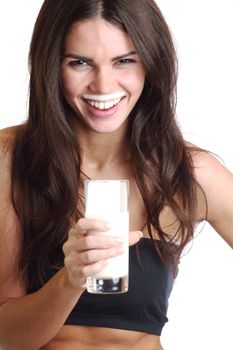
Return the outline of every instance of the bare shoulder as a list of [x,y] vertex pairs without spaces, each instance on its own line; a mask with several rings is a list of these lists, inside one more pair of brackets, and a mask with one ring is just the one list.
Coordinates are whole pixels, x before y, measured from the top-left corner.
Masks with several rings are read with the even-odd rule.
[[9,160],[9,158],[11,158],[12,149],[14,144],[15,138],[18,131],[21,127],[22,126],[14,126],[6,128],[0,130],[0,160],[3,161]]
[[11,127],[0,130],[0,186],[4,183],[5,186],[1,190],[5,193],[4,189],[7,190],[8,186],[6,186],[6,181],[9,182],[10,173],[11,169],[11,162],[12,152],[18,127]]
[[18,127],[13,127],[0,130],[0,302],[10,297],[21,295],[24,293],[24,288],[20,284],[17,277],[17,268],[20,251],[21,241],[21,229],[19,220],[14,210],[11,197],[11,166],[12,152]]
[[217,232],[233,247],[233,174],[224,164],[222,160],[213,154],[202,150],[194,149],[190,151],[193,162],[194,172],[197,181],[205,195],[207,206],[207,215],[206,219]]
[[1,145],[7,145],[8,142],[10,142],[10,140],[14,139],[14,138],[16,134],[18,129],[22,127],[18,125],[17,126],[13,126],[7,127],[3,129],[0,130],[0,139]]
[[203,188],[207,195],[211,195],[212,190],[216,188],[223,187],[230,184],[233,179],[233,175],[230,170],[226,167],[221,159],[217,156],[212,153],[200,149],[200,150],[196,149],[196,150],[191,151],[191,155],[193,163],[194,171],[195,176],[197,181]]
[[12,153],[18,128],[19,127],[11,127],[0,130],[0,191],[1,195],[0,200],[0,209],[1,211],[2,206],[7,204],[10,200],[10,188],[11,182],[10,184],[11,174],[11,165]]
[[232,177],[232,173],[227,168],[224,164],[223,160],[217,155],[211,152],[202,149],[190,143],[186,143],[188,150],[192,160],[194,172],[197,182],[202,185],[204,189],[208,190],[208,188],[214,187],[213,181],[217,181],[222,180],[222,183],[228,179]]

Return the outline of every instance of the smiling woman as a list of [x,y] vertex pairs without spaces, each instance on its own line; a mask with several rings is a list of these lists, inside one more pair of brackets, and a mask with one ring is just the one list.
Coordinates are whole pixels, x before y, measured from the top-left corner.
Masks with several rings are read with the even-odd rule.
[[[6,350],[77,350],[116,350],[162,350],[160,335],[167,320],[168,302],[178,270],[179,257],[193,238],[196,226],[205,220],[233,248],[233,175],[212,155],[184,140],[176,120],[177,59],[171,34],[163,15],[153,0],[45,0],[36,21],[30,47],[30,82],[28,119],[21,125],[4,129],[0,133],[0,311],[0,348]],[[102,271],[111,259],[119,256],[125,251],[122,242],[109,234],[112,223],[85,217],[84,182],[88,179],[116,180],[127,179],[130,185],[129,198],[130,229],[129,234],[129,288],[128,293],[99,295],[86,292],[86,279]]]

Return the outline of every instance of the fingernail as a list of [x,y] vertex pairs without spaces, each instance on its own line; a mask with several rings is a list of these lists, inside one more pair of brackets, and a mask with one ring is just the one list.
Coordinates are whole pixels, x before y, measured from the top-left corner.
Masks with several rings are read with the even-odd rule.
[[112,222],[105,222],[106,228],[108,229],[112,229],[113,225]]
[[109,239],[109,243],[111,247],[113,245],[116,246],[122,246],[124,242],[124,240],[119,238],[114,238],[116,239]]
[[105,261],[104,259],[101,263],[101,265],[105,267],[106,266],[107,266],[109,262],[108,262],[107,258]]
[[143,238],[143,233],[140,231],[138,231],[138,233],[139,239]]
[[116,242],[120,243],[124,243],[126,240],[126,238],[124,237],[119,237],[115,236],[115,238]]

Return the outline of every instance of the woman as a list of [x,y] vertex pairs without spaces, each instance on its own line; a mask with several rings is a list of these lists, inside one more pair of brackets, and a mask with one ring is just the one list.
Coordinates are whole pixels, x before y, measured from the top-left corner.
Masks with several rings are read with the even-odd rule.
[[[233,232],[229,230],[233,223],[233,176],[214,157],[184,141],[175,119],[176,56],[169,30],[156,4],[151,0],[75,0],[45,0],[35,25],[30,51],[31,78],[30,83],[29,118],[25,125],[1,130],[0,205],[1,256],[0,293],[1,298],[0,317],[0,349],[44,349],[49,350],[134,349],[161,350],[160,335],[166,321],[167,303],[177,271],[178,260],[183,249],[192,238],[195,225],[206,219],[233,248]],[[113,239],[88,235],[89,231],[95,230],[101,232],[109,229],[106,222],[83,218],[83,183],[86,178],[99,179],[130,179],[130,277],[128,293],[117,295],[93,295],[86,292],[86,278],[103,269],[109,258],[122,254],[121,244]]]

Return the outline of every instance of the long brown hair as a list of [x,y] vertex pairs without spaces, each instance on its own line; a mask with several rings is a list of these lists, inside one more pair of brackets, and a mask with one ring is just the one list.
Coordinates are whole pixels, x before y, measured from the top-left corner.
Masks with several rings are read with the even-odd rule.
[[[72,220],[76,220],[83,215],[77,211],[77,200],[82,200],[79,191],[83,177],[80,164],[80,148],[72,128],[69,108],[63,96],[60,78],[60,62],[63,51],[64,39],[73,22],[99,16],[112,23],[118,25],[130,35],[146,72],[146,79],[144,89],[140,98],[129,117],[128,136],[131,144],[133,172],[147,212],[147,225],[149,233],[153,239],[152,227],[156,230],[161,240],[167,243],[168,237],[159,224],[159,215],[166,204],[174,213],[180,225],[179,229],[170,240],[172,244],[165,244],[163,249],[159,251],[161,258],[165,261],[180,254],[193,235],[196,213],[196,186],[190,153],[186,146],[175,118],[177,69],[176,53],[169,28],[154,0],[45,0],[36,22],[31,42],[29,60],[31,70],[28,121],[19,129],[12,160],[12,196],[15,209],[21,221],[23,234],[23,245],[19,270],[21,274],[27,272],[31,275],[30,284],[43,279],[44,261],[48,260],[50,264],[62,266],[63,262],[62,246],[66,239]],[[174,200],[178,194],[179,201]]]

